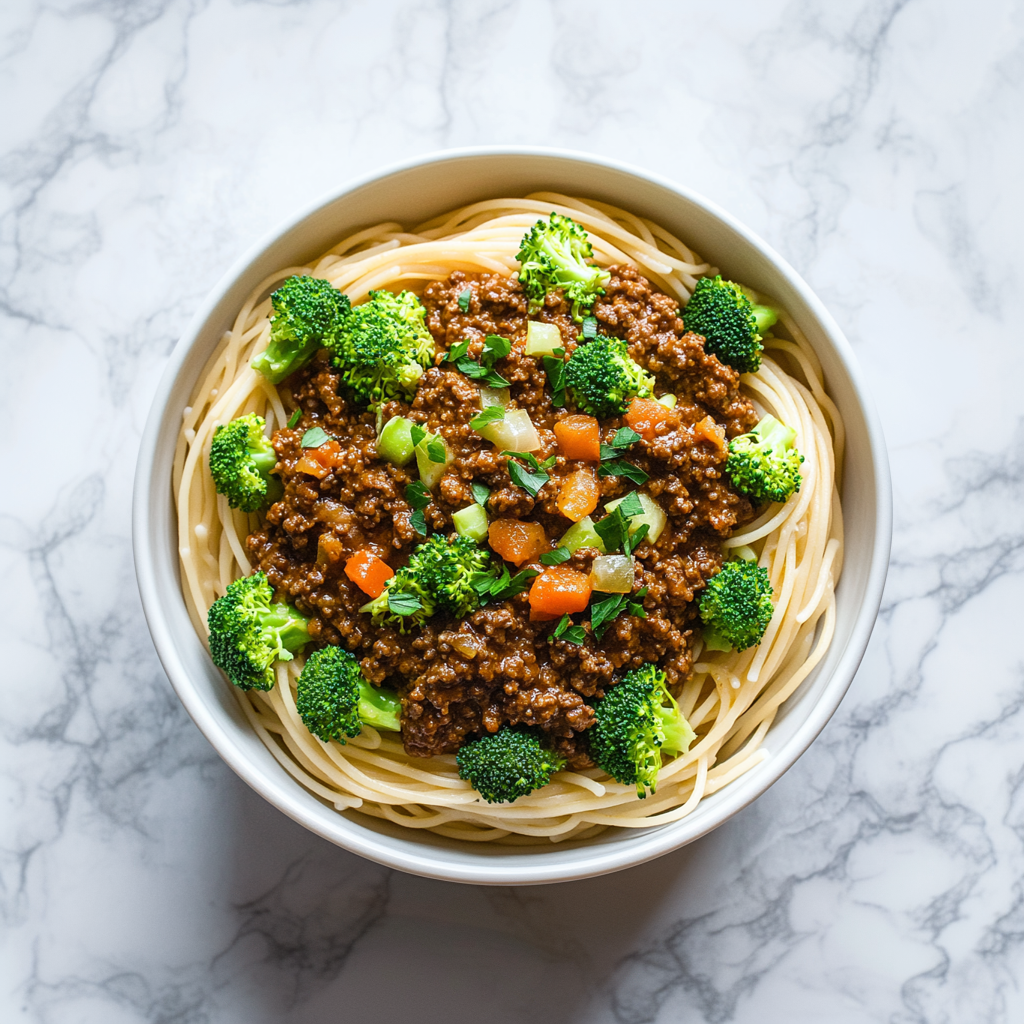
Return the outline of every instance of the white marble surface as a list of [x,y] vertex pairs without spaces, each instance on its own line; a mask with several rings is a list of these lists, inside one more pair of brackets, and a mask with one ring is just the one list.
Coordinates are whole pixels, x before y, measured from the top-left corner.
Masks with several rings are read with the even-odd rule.
[[[965,1024],[1024,1020],[1024,401],[1020,398],[1024,7],[1008,0],[902,0],[586,3],[581,0],[251,3],[223,0],[6,0],[0,7],[0,303],[6,484],[0,491],[3,681],[0,781],[0,1020],[54,1024],[355,1021],[478,1022],[727,1022]],[[344,180],[394,160],[446,146],[509,142],[565,145],[627,159],[693,186],[743,218],[795,263],[833,311],[855,346],[888,433],[896,497],[894,557],[881,618],[862,669],[835,719],[799,764],[763,799],[710,837],[648,866],[590,882],[520,890],[459,887],[387,872],[312,837],[255,797],[221,763],[179,706],[156,660],[141,613],[130,560],[129,503],[138,438],[161,367],[189,315],[238,253],[282,218]]]

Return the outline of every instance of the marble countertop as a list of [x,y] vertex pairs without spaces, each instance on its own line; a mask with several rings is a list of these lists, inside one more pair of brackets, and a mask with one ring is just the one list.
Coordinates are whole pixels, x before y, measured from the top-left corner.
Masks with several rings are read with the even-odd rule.
[[[1014,372],[1020,366],[1024,126],[1024,7],[1008,0],[871,0],[713,4],[485,0],[269,3],[216,0],[21,0],[0,5],[0,308],[7,487],[0,489],[1,630],[7,653],[0,753],[0,1019],[51,1024],[367,1021],[629,1024],[664,1022],[967,1024],[1024,1020],[1024,404]],[[839,712],[805,757],[766,796],[708,838],[646,866],[600,879],[535,889],[472,888],[392,873],[320,841],[261,801],[223,765],[180,707],[155,657],[135,589],[128,518],[137,444],[158,377],[179,333],[210,287],[246,247],[287,215],[347,179],[431,149],[485,143],[555,144],[622,158],[690,185],[736,214],[790,259],[832,310],[856,349],[888,436],[896,501],[893,558],[881,616],[862,668]]]

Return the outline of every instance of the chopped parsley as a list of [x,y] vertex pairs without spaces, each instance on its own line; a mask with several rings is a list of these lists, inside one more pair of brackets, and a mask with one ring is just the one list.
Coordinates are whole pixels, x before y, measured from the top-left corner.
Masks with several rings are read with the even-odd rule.
[[321,427],[317,426],[310,429],[305,432],[301,440],[301,448],[318,448],[332,438]]
[[490,423],[504,420],[505,416],[504,406],[496,405],[487,408],[470,420],[470,424],[471,428],[479,432]]
[[510,383],[493,369],[494,362],[507,356],[511,350],[511,342],[506,338],[496,335],[487,335],[479,363],[468,357],[469,339],[460,342],[451,348],[446,357],[447,361],[455,365],[458,370],[472,379],[480,381],[486,386],[494,388],[508,388]]
[[542,361],[549,385],[552,390],[552,402],[555,407],[562,407],[566,406],[565,350],[561,348],[556,348],[551,355],[542,356]]
[[580,646],[584,642],[586,635],[584,628],[580,625],[574,625],[569,614],[565,614],[559,622],[551,636]]
[[[557,456],[552,456],[542,463],[537,460],[535,456],[530,453],[519,453],[505,450],[502,454],[510,457],[507,466],[508,471],[513,483],[525,489],[531,496],[535,497],[550,478],[546,470],[552,468],[557,460]],[[527,463],[529,469],[525,468],[512,459],[518,459]]]
[[539,561],[545,565],[554,566],[568,561],[572,556],[568,548],[563,545],[551,551],[540,555]]
[[505,600],[521,593],[525,590],[530,580],[539,574],[535,569],[520,570],[514,577],[510,575],[506,565],[500,574],[490,573],[475,573],[470,579],[470,583],[476,591],[482,603],[486,603],[488,598],[496,600]]
[[468,312],[469,307],[472,296],[472,291],[470,287],[466,287],[458,296],[457,301],[459,308],[463,313]]

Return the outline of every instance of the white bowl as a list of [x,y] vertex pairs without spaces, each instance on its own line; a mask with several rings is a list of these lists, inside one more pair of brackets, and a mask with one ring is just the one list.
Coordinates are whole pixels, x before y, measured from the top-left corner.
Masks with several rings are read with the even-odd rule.
[[[849,344],[813,292],[778,254],[724,211],[681,186],[616,162],[578,153],[530,148],[490,148],[444,152],[417,159],[352,183],[292,219],[245,254],[214,289],[175,348],[158,389],[141,444],[134,495],[133,529],[136,572],[147,620],[162,664],[192,719],[229,766],[256,791],[290,817],[331,842],[390,867],[434,878],[485,884],[535,884],[594,876],[645,862],[691,842],[720,825],[767,790],[810,745],[837,708],[858,668],[877,614],[887,567],[891,535],[891,491],[884,440]],[[171,481],[172,458],[182,414],[203,365],[249,293],[264,278],[281,267],[302,264],[359,227],[391,219],[410,226],[470,201],[545,190],[601,199],[660,222],[731,277],[777,298],[798,322],[821,360],[828,389],[845,421],[848,439],[842,498],[846,528],[844,569],[837,591],[836,636],[820,666],[781,710],[763,744],[770,755],[750,772],[703,800],[691,815],[667,826],[642,830],[609,830],[595,839],[525,849],[464,843],[333,810],[304,789],[278,764],[251,729],[189,620],[181,593]]]

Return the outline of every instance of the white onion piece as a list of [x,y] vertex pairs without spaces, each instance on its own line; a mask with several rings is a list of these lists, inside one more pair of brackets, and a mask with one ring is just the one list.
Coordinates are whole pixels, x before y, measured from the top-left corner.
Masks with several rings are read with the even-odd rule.
[[634,583],[634,565],[632,556],[615,554],[598,556],[593,560],[590,581],[593,589],[606,593],[631,593]]
[[485,645],[483,639],[472,634],[458,633],[451,638],[450,645],[465,658],[472,660],[476,655]]
[[509,400],[509,388],[499,388],[481,387],[480,392],[480,409],[485,409],[496,406],[506,407]]
[[552,355],[554,350],[563,346],[561,334],[557,325],[535,321],[530,321],[528,325],[525,351],[527,355],[539,356],[544,355]]
[[541,447],[540,439],[527,411],[519,409],[506,410],[505,419],[487,424],[481,432],[483,436],[494,443],[499,449],[517,452],[531,452]]

